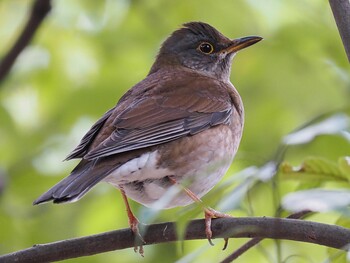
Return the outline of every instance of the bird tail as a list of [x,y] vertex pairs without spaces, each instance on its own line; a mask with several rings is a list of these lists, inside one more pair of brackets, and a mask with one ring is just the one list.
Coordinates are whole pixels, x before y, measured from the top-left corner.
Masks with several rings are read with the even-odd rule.
[[96,160],[90,161],[82,160],[78,165],[71,173],[70,175],[59,182],[33,202],[33,205],[53,201],[53,203],[57,203],[74,202],[78,200],[85,194],[95,185],[108,175],[108,173],[103,173],[99,174],[91,173],[95,165]]

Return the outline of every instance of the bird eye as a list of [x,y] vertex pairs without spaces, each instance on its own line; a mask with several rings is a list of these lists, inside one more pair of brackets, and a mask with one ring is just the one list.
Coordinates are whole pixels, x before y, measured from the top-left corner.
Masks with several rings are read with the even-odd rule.
[[214,49],[213,45],[207,42],[203,42],[198,46],[198,50],[202,52],[203,53],[207,54],[211,54],[214,50]]

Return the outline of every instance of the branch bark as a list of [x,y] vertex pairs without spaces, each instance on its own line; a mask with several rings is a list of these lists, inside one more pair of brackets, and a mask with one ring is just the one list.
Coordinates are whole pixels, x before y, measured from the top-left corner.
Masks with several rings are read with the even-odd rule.
[[348,0],[329,0],[330,5],[341,37],[344,47],[349,61],[350,63],[350,1]]
[[0,66],[0,82],[3,81],[6,76],[13,65],[16,59],[23,49],[27,46],[42,22],[51,9],[51,0],[36,0],[33,6],[28,20],[24,28],[16,42],[4,57],[1,61]]
[[[236,259],[248,250],[261,242],[264,238],[262,237],[257,237],[253,238],[243,245],[222,261],[219,263],[229,263],[235,260]],[[297,212],[290,215],[286,218],[293,219],[299,219],[304,217],[311,213],[312,213],[312,211],[306,210],[298,212]]]
[[[267,217],[260,218],[250,217],[244,218],[226,218],[214,219],[212,222],[213,238],[222,238],[226,237],[235,238],[249,237],[281,239],[312,243],[334,248],[346,250],[350,240],[350,230],[339,226],[319,223],[294,219],[269,218]],[[134,237],[130,229],[123,229],[100,234],[39,245],[23,250],[4,255],[0,257],[0,262],[4,263],[11,262],[37,262],[35,263],[49,262],[91,255],[116,250],[134,247]],[[146,226],[144,238],[148,246],[152,244],[173,242],[178,240],[175,228],[175,223],[170,222],[166,223],[156,224]],[[193,220],[188,224],[184,240],[206,239],[204,224],[204,220]]]

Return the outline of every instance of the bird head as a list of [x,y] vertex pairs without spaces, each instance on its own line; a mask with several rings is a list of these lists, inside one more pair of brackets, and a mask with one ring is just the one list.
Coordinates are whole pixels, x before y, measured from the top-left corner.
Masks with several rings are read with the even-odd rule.
[[162,68],[179,66],[188,68],[213,77],[224,80],[228,80],[229,78],[232,60],[235,54],[240,50],[259,42],[263,38],[256,36],[250,36],[231,40],[223,35],[213,27],[206,23],[200,22],[190,22],[183,25],[183,27],[173,32],[163,43],[156,60],[151,69],[150,74]]

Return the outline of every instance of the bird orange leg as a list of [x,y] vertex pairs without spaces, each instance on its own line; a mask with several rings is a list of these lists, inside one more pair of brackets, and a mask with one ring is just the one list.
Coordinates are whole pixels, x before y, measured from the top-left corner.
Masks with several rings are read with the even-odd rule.
[[[139,223],[138,219],[135,216],[131,210],[127,197],[124,190],[121,187],[120,189],[126,208],[126,210],[129,222],[129,225],[131,229],[137,238],[143,243],[146,243],[141,235],[138,227]],[[142,257],[144,256],[144,252],[143,247],[142,245],[137,245],[135,244],[134,250],[135,252],[139,252]]]
[[[214,245],[211,239],[212,237],[211,223],[213,218],[228,218],[233,217],[227,214],[223,213],[222,213],[211,208],[207,207],[208,208],[204,208],[205,222],[205,231],[208,241],[210,245]],[[203,204],[202,200],[186,187],[182,186],[184,190],[189,197],[196,202],[200,204]],[[228,244],[228,238],[224,238],[225,242],[223,249],[224,250],[225,250]],[[176,180],[170,177],[169,176],[169,180],[174,184],[178,184]]]
[[[208,207],[204,209],[205,217],[205,229],[208,240],[211,245],[214,245],[211,240],[212,234],[211,228],[211,224],[212,218],[230,218],[233,216],[223,213],[222,213],[213,209]],[[225,243],[224,244],[223,250],[225,250],[227,248],[228,242],[228,238],[224,238]]]

